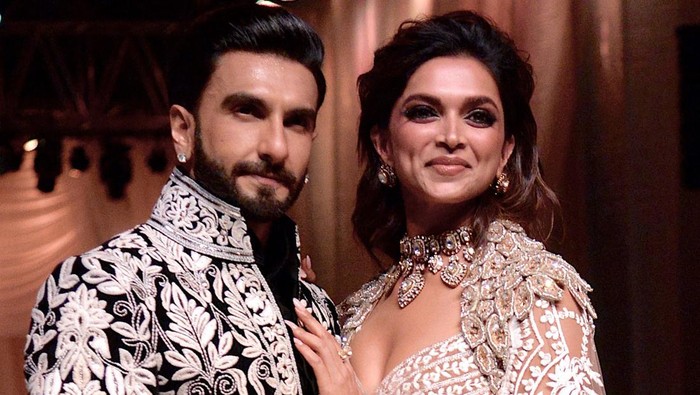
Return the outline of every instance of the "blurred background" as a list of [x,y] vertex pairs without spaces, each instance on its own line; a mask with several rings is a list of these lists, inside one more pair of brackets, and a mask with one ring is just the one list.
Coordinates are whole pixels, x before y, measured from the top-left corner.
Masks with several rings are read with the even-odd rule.
[[[360,171],[355,150],[358,109],[355,78],[371,66],[373,51],[393,34],[402,20],[460,9],[474,9],[490,17],[530,55],[537,83],[533,106],[540,130],[539,140],[546,179],[561,197],[565,219],[548,246],[571,262],[594,287],[592,298],[598,313],[596,340],[608,394],[690,394],[700,387],[699,341],[694,329],[699,321],[700,247],[700,0],[311,0],[277,1],[316,27],[326,46],[325,72],[330,90],[319,115],[318,132],[310,166],[310,180],[291,214],[301,227],[304,254],[310,255],[320,283],[338,303],[381,268],[369,260],[353,239],[350,218]],[[0,394],[24,394],[23,347],[36,291],[55,265],[70,255],[80,253],[145,220],[175,161],[169,135],[164,77],[165,55],[183,23],[199,12],[228,1],[200,0],[1,0],[0,5],[0,383]]]

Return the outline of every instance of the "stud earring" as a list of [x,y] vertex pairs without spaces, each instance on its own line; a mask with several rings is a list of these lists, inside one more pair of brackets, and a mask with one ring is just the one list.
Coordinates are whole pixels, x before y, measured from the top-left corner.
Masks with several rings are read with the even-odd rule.
[[499,196],[503,195],[507,192],[509,187],[510,181],[506,173],[502,171],[502,173],[498,175],[492,186],[494,193],[494,195]]
[[178,162],[183,163],[185,163],[187,160],[187,158],[185,154],[183,153],[179,153],[178,152],[177,157]]
[[304,184],[308,184],[308,183],[310,179],[309,180],[309,176],[307,173],[304,177]]
[[378,169],[377,176],[381,184],[385,185],[386,187],[391,188],[396,185],[396,176],[393,168],[385,163],[382,163]]

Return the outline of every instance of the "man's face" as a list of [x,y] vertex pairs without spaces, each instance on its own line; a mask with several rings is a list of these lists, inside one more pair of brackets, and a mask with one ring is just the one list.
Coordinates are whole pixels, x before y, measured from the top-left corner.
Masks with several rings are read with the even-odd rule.
[[219,198],[238,205],[251,220],[268,221],[278,218],[293,204],[302,188],[309,160],[312,142],[315,137],[317,86],[312,73],[299,63],[276,55],[241,52],[230,52],[221,56],[207,86],[203,92],[196,120],[196,129],[193,152],[193,177]]

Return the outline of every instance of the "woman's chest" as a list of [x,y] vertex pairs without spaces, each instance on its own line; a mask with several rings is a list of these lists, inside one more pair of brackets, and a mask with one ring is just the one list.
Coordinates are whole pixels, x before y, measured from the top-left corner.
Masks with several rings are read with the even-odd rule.
[[392,370],[416,354],[460,333],[460,290],[446,287],[442,284],[433,285],[428,283],[423,291],[414,301],[404,308],[400,308],[394,291],[378,302],[362,324],[360,330],[355,333],[351,341],[353,352],[352,362],[358,377],[367,391],[371,393]]

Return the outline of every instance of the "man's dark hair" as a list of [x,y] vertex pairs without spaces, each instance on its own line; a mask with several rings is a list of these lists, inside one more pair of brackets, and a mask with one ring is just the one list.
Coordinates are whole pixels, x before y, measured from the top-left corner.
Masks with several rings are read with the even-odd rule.
[[323,43],[317,33],[304,21],[280,7],[268,7],[253,4],[215,9],[199,17],[183,33],[179,40],[177,48],[170,58],[168,70],[168,91],[170,104],[179,104],[195,115],[204,90],[214,70],[218,58],[225,53],[236,51],[277,55],[302,64],[313,74],[318,90],[317,108],[321,106],[325,96],[326,84],[321,68],[324,55]]

